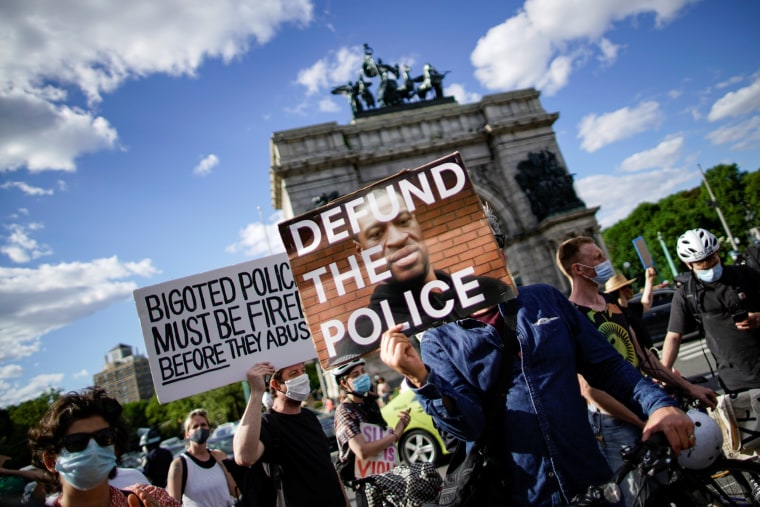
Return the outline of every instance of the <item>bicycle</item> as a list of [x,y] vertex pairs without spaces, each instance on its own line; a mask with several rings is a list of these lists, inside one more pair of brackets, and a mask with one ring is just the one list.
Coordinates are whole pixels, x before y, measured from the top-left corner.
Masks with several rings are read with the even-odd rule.
[[[642,479],[633,505],[637,507],[680,507],[747,506],[760,507],[760,462],[756,457],[745,460],[727,458],[722,451],[722,436],[716,422],[701,411],[694,408],[696,401],[677,391],[675,396],[681,406],[695,422],[695,432],[704,432],[704,438],[697,438],[697,445],[692,453],[697,459],[689,462],[688,456],[676,459],[663,433],[656,434],[650,440],[622,450],[624,463],[607,483],[589,487],[587,491],[573,499],[570,506],[581,507],[615,505],[621,500],[620,485],[631,472],[638,470]],[[710,444],[710,449],[698,447]]]

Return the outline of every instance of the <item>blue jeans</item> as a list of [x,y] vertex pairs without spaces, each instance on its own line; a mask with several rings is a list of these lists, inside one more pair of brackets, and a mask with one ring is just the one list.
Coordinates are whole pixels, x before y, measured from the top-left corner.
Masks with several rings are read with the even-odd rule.
[[[640,440],[641,431],[638,427],[592,408],[589,408],[589,421],[596,437],[600,450],[605,457],[614,474],[624,463],[620,452],[623,447],[628,446],[632,447]],[[634,471],[628,475],[620,486],[623,497],[624,505],[629,506],[634,505],[643,481],[640,472]]]

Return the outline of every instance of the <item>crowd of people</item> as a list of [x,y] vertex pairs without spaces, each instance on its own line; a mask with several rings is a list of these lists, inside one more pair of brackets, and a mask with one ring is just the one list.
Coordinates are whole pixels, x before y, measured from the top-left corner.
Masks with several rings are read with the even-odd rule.
[[[696,445],[694,424],[660,383],[676,386],[707,407],[715,407],[719,395],[711,389],[687,382],[673,368],[684,333],[698,325],[716,362],[721,389],[728,394],[760,389],[760,273],[748,266],[723,265],[716,236],[704,229],[692,229],[677,238],[677,252],[688,271],[679,277],[661,360],[657,357],[641,320],[651,301],[656,271],[647,269],[639,308],[631,304],[633,280],[614,272],[610,259],[592,237],[567,238],[556,251],[557,267],[572,284],[569,297],[550,285],[513,286],[510,282],[503,301],[408,337],[399,324],[382,332],[379,360],[402,376],[442,434],[471,448],[478,441],[495,436],[501,451],[497,457],[507,488],[499,504],[519,506],[560,506],[591,485],[606,482],[621,463],[620,449],[662,431],[676,455]],[[388,426],[379,409],[389,401],[391,388],[382,376],[371,377],[364,359],[357,359],[331,370],[343,396],[335,409],[335,433],[339,450],[336,470],[325,434],[315,414],[302,406],[312,389],[303,362],[280,367],[263,361],[252,365],[246,374],[251,393],[233,440],[234,460],[207,445],[212,423],[204,409],[191,410],[183,424],[188,448],[176,458],[159,446],[160,434],[153,428],[140,438],[145,458],[138,480],[118,466],[129,437],[119,402],[99,387],[65,394],[55,401],[28,437],[34,466],[21,471],[0,468],[1,475],[17,475],[35,484],[24,504],[61,506],[190,506],[207,507],[247,505],[348,507],[356,463],[384,453],[392,455],[411,417],[402,411],[395,426]],[[387,242],[383,235],[394,235],[390,251],[415,242],[419,259],[394,266],[394,275],[408,284],[441,274],[426,257],[422,235],[396,230],[391,222],[373,237],[378,244]],[[503,236],[495,215],[484,209],[495,239],[503,251]],[[624,485],[622,505],[631,505],[637,482],[634,476]],[[369,439],[368,425],[376,430]]]

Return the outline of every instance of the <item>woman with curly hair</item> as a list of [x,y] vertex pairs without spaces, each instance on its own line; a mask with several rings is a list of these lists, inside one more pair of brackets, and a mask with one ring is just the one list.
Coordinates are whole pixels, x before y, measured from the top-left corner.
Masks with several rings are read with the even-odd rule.
[[59,507],[83,506],[102,507],[180,507],[180,503],[170,497],[165,490],[151,485],[134,485],[121,490],[109,485],[109,479],[116,476],[119,459],[126,449],[128,435],[122,415],[122,407],[116,399],[109,397],[103,388],[92,387],[79,392],[70,392],[62,396],[52,404],[37,426],[29,429],[29,442],[34,466],[44,471],[44,483],[48,493],[60,493],[52,505]]

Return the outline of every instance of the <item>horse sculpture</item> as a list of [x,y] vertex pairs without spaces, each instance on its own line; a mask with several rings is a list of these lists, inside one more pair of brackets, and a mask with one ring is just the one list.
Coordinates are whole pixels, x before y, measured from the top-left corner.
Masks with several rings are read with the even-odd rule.
[[397,88],[397,93],[401,100],[409,100],[416,94],[414,80],[410,76],[411,69],[407,64],[403,64],[397,67],[399,76],[403,84]]
[[443,93],[442,80],[449,71],[445,71],[444,73],[439,73],[431,64],[427,63],[423,67],[423,75],[415,78],[414,81],[422,83],[417,88],[417,94],[420,100],[425,100],[428,92],[434,90],[436,98],[443,98],[444,94]]
[[[414,78],[410,77],[411,67],[406,64],[389,65],[383,62],[381,58],[375,59],[373,55],[373,49],[365,42],[362,66],[356,82],[350,81],[346,84],[332,89],[333,94],[341,94],[347,97],[355,115],[368,109],[388,107],[410,101],[416,96],[421,101],[425,101],[427,96],[430,91],[434,92],[436,99],[444,98],[442,82],[448,71],[440,73],[429,63],[424,65],[422,75]],[[371,94],[369,87],[373,82],[364,79],[378,78],[379,82],[376,95]]]

